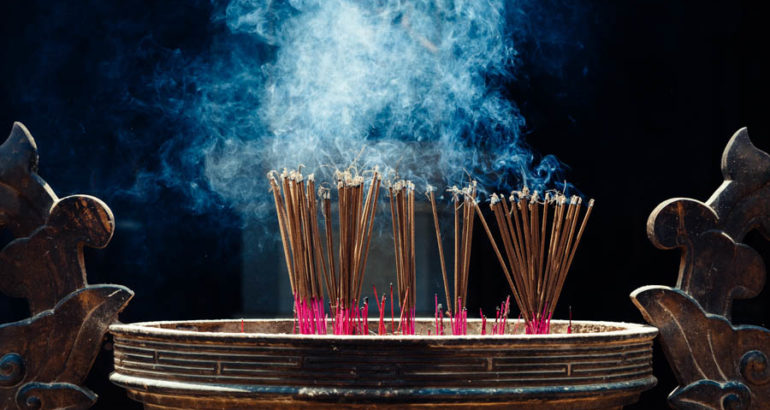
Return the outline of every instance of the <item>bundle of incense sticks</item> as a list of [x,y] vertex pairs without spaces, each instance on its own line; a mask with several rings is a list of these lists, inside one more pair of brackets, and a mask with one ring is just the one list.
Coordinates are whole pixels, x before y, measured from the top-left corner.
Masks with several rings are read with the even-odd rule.
[[332,300],[340,299],[346,307],[354,305],[360,298],[371,239],[381,180],[378,172],[374,169],[365,198],[364,178],[349,171],[336,172],[335,177],[337,181],[338,199],[339,233],[339,276],[335,273],[334,265],[331,226],[331,208],[329,196],[325,195],[323,210],[326,226],[327,247],[331,264],[331,288],[336,288],[328,293]]
[[284,171],[279,175],[274,170],[268,174],[274,198],[282,241],[293,294],[301,300],[312,301],[323,300],[323,286],[330,300],[338,302],[333,306],[352,309],[360,297],[373,227],[373,221],[379,192],[380,178],[376,170],[372,172],[368,190],[365,188],[364,177],[349,170],[335,172],[339,211],[339,239],[338,258],[335,262],[331,200],[329,190],[324,188],[318,190],[325,224],[324,241],[319,228],[318,215],[318,202],[313,174],[304,179],[300,170]]
[[509,198],[510,203],[502,196],[492,195],[490,206],[495,216],[507,261],[502,255],[490,230],[480,211],[479,215],[513,293],[514,298],[525,320],[527,333],[544,334],[550,332],[550,321],[576,250],[594,205],[594,199],[590,200],[577,230],[581,209],[582,199],[576,196],[569,198],[560,193],[552,195],[548,192],[542,200],[536,191],[531,193],[525,188],[520,191],[513,192]]
[[352,334],[364,335],[368,334],[368,300],[364,297],[363,307],[353,306],[346,308],[338,305],[333,309],[335,313],[332,324],[333,333],[336,335],[354,335]]
[[293,333],[299,332],[301,334],[326,334],[327,327],[326,316],[324,310],[324,304],[322,299],[312,299],[310,300],[302,299],[297,295],[295,295],[295,310],[296,314]]
[[[409,312],[414,309],[415,301],[416,278],[415,273],[415,236],[414,213],[415,204],[414,191],[415,186],[411,181],[401,180],[388,187],[391,211],[397,282],[399,303],[401,310]],[[412,296],[408,297],[410,288]]]
[[[482,320],[480,331],[480,335],[504,335],[505,333],[509,309],[510,295],[496,310],[495,322],[492,325],[491,332],[487,332],[487,319],[482,309],[478,309]],[[463,309],[462,311],[455,314],[451,312],[445,312],[449,318],[452,335],[467,335],[467,309]],[[444,313],[441,306],[438,302],[438,296],[435,294],[435,308],[434,319],[435,335],[445,335],[444,322]],[[512,332],[516,333],[516,326]],[[430,328],[427,334],[431,334]]]
[[[454,289],[454,297],[450,297],[449,285],[436,204],[434,190],[429,186],[427,194],[431,203],[438,246],[446,301],[450,315],[454,312],[461,312],[465,307],[464,303],[467,299],[467,289],[473,233],[474,215],[474,210],[477,206],[475,197],[477,185],[475,180],[470,185],[462,189],[455,187],[448,189],[451,193],[454,206],[454,253],[453,257]],[[454,310],[450,304],[454,302]]]
[[[289,171],[285,170],[279,176],[277,172],[273,171],[268,174],[275,203],[277,216],[292,292],[296,299],[307,302],[311,300],[319,301],[323,299],[322,280],[327,279],[326,265],[320,242],[320,233],[318,225],[317,201],[314,178],[312,174],[305,179],[300,170]],[[295,303],[296,308],[302,307]]]

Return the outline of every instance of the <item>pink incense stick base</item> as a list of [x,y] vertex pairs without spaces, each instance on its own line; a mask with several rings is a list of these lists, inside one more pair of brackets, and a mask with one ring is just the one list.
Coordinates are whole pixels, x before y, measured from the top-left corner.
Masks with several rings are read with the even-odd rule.
[[505,334],[481,334],[482,320],[467,319],[467,335],[426,335],[435,328],[435,317],[415,320],[415,335],[378,335],[378,319],[368,321],[369,335],[334,335],[331,328],[323,335],[292,334],[293,320],[285,319],[155,322],[112,325],[115,370],[109,380],[126,389],[130,398],[141,402],[149,409],[258,408],[400,408],[409,407],[462,408],[617,409],[637,401],[640,393],[653,387],[657,382],[652,373],[652,342],[657,333],[654,327],[627,323],[572,321],[572,333],[567,333],[568,321],[551,320],[551,335],[526,335],[522,324],[515,320],[507,321]]

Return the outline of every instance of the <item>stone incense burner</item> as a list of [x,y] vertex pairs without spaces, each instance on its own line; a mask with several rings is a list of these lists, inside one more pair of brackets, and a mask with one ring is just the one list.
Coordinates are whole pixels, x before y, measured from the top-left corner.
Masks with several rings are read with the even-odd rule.
[[[651,370],[652,341],[658,330],[648,326],[617,323],[549,321],[555,303],[593,204],[589,202],[578,229],[579,199],[561,194],[541,200],[525,188],[514,202],[516,226],[525,232],[510,235],[511,217],[505,199],[489,203],[503,225],[501,232],[509,265],[504,261],[476,200],[476,182],[462,189],[453,188],[455,226],[454,269],[455,316],[450,316],[453,337],[442,334],[434,319],[414,320],[416,279],[415,256],[415,185],[409,180],[396,181],[385,188],[390,203],[401,332],[394,332],[393,291],[391,287],[391,335],[384,328],[383,318],[367,322],[369,305],[358,308],[382,179],[376,169],[366,178],[355,169],[336,171],[332,183],[337,188],[338,244],[335,244],[331,198],[328,190],[316,189],[315,178],[298,170],[268,173],[294,301],[295,319],[278,320],[158,322],[111,326],[115,344],[115,370],[110,380],[127,389],[130,397],[153,409],[286,407],[290,408],[457,407],[615,409],[637,401],[639,394],[656,383]],[[495,324],[493,335],[486,335],[485,320],[468,321],[462,300],[466,300],[473,228],[476,215],[490,238],[516,301],[527,300],[527,335],[521,322]],[[446,301],[451,300],[434,197],[429,193],[440,256]],[[324,295],[337,303],[329,308],[332,324],[326,322]],[[378,310],[384,315],[386,296],[379,298],[373,287]],[[510,299],[499,310],[499,317],[507,318]],[[443,316],[435,295],[436,317]]]
[[[257,408],[274,407],[299,408],[446,407],[597,409],[621,408],[638,400],[639,394],[657,384],[652,372],[652,341],[658,332],[655,328],[638,324],[578,321],[572,322],[572,334],[566,334],[567,321],[553,321],[550,335],[524,335],[521,324],[508,323],[507,335],[423,336],[433,324],[433,319],[418,319],[414,336],[349,336],[292,334],[293,320],[246,320],[155,322],[111,325],[110,330],[114,337],[115,371],[109,379],[127,389],[129,397],[142,403],[149,409]],[[481,324],[479,320],[468,320],[468,333],[477,333]],[[377,320],[369,322],[370,331],[376,333]]]

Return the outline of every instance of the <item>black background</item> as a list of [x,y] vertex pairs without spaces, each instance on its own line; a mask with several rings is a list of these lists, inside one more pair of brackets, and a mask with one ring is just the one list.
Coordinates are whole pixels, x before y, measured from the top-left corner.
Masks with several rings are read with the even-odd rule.
[[[574,41],[565,44],[524,41],[521,77],[507,91],[527,120],[528,141],[539,152],[552,153],[570,167],[565,176],[586,195],[597,198],[597,207],[566,284],[558,314],[571,305],[577,319],[642,322],[642,318],[627,297],[631,291],[645,284],[675,284],[679,253],[654,249],[646,237],[645,224],[650,211],[661,201],[677,195],[706,200],[722,181],[719,167],[721,152],[732,133],[746,125],[756,146],[770,152],[765,56],[770,32],[758,5],[745,2],[626,1],[595,4],[546,2],[554,17],[542,16],[544,26],[555,29],[561,24]],[[0,4],[0,129],[10,130],[13,120],[25,123],[36,138],[41,157],[40,173],[60,196],[83,192],[105,198],[119,221],[114,240],[106,250],[86,252],[90,283],[121,283],[133,289],[137,295],[120,318],[124,321],[233,317],[241,311],[239,287],[241,238],[237,225],[225,226],[220,221],[239,218],[223,205],[199,213],[181,205],[186,199],[171,189],[132,199],[115,193],[131,182],[134,171],[152,164],[175,125],[151,110],[138,110],[120,92],[141,82],[143,74],[151,71],[163,53],[123,53],[122,47],[138,47],[149,35],[164,49],[205,50],[207,38],[222,27],[210,24],[210,13],[218,4],[189,1],[150,2],[55,2],[10,0]],[[485,240],[476,240],[471,278],[470,312],[479,306],[489,309],[504,296],[505,285]],[[107,381],[111,354],[102,354],[86,384],[100,394],[99,408],[137,407]],[[675,381],[660,350],[656,348],[655,365],[659,386],[643,395],[636,408],[663,408]],[[767,326],[766,294],[737,305],[736,320]],[[20,301],[2,299],[3,321],[22,318]],[[120,137],[122,128],[148,137],[133,141]],[[767,245],[753,234],[748,240],[767,253]],[[562,12],[570,18],[558,20]]]

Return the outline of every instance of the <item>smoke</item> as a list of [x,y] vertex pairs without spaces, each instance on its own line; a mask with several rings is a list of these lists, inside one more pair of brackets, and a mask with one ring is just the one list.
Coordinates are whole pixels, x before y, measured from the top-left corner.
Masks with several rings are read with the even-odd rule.
[[[228,207],[249,218],[272,214],[265,175],[268,170],[304,165],[305,171],[328,175],[334,169],[354,164],[361,169],[377,167],[389,178],[411,178],[420,187],[460,185],[472,177],[489,190],[506,190],[524,185],[543,190],[561,181],[562,164],[553,156],[538,156],[522,138],[529,131],[510,91],[526,82],[527,70],[560,74],[565,60],[581,45],[574,31],[586,13],[570,1],[384,1],[331,0],[327,1],[192,0],[184,5],[149,2],[143,7],[91,1],[82,13],[63,2],[31,23],[38,31],[20,31],[28,44],[39,53],[13,73],[13,101],[26,111],[18,119],[27,121],[37,136],[52,135],[44,146],[49,155],[43,165],[58,169],[54,183],[64,192],[88,192],[129,207],[174,201],[199,214],[214,214]],[[85,22],[96,21],[108,28],[99,36]],[[95,165],[86,170],[66,166],[85,160]],[[83,172],[89,172],[90,186],[83,186]],[[87,149],[95,140],[100,141],[99,151]],[[56,80],[63,72],[67,81]]]
[[522,9],[507,9],[505,1],[390,1],[364,2],[351,0],[266,2],[259,0],[233,0],[215,14],[214,23],[225,23],[228,32],[219,34],[209,46],[210,52],[189,60],[172,53],[166,66],[155,72],[153,82],[162,95],[172,90],[173,98],[162,98],[165,110],[185,119],[186,134],[179,163],[164,167],[164,180],[173,180],[178,167],[200,168],[205,181],[194,181],[187,190],[201,190],[205,184],[227,202],[247,212],[262,212],[267,185],[264,176],[268,170],[303,165],[307,171],[323,175],[353,164],[361,169],[377,167],[389,178],[409,178],[423,185],[459,185],[473,176],[489,189],[511,189],[525,184],[538,190],[551,186],[560,169],[559,161],[549,155],[539,160],[522,138],[523,118],[514,102],[500,92],[515,78],[517,33],[507,16]]

